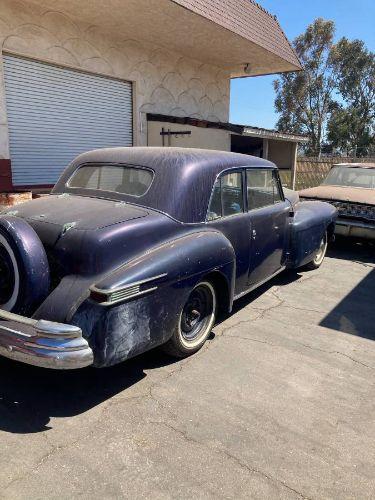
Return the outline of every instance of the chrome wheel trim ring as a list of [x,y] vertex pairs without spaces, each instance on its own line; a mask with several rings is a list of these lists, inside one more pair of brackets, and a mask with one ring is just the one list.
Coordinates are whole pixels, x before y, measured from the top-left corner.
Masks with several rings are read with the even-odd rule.
[[7,311],[11,311],[15,305],[17,301],[20,289],[20,278],[18,266],[16,258],[14,253],[8,242],[4,237],[4,236],[0,234],[0,244],[7,252],[10,258],[13,267],[14,277],[14,287],[12,295],[6,303],[0,304],[0,308]]
[[215,321],[217,300],[216,299],[216,294],[213,286],[208,282],[200,282],[192,291],[190,295],[189,294],[189,299],[197,288],[201,287],[205,287],[209,290],[211,297],[212,302],[211,307],[211,312],[207,315],[205,325],[194,338],[190,339],[186,338],[183,332],[181,327],[186,304],[188,304],[188,300],[181,312],[179,320],[178,329],[179,336],[181,344],[186,348],[193,349],[200,345],[202,341],[206,339],[211,331]]
[[314,259],[314,264],[319,265],[321,264],[325,256],[327,247],[327,234],[325,234],[321,241],[319,249]]

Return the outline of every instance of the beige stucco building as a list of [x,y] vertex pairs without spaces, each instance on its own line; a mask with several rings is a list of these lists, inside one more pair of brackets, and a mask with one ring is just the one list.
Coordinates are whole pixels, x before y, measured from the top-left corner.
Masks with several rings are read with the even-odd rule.
[[[276,19],[251,0],[105,0],[1,0],[0,8],[0,192],[28,186],[47,186],[54,183],[64,165],[81,150],[114,145],[140,145],[155,144],[163,138],[154,122],[147,119],[148,113],[195,119],[219,124],[228,122],[230,78],[252,76],[300,69],[300,64]],[[201,128],[186,124],[181,126],[191,132],[185,146],[231,150],[231,131],[224,128]]]

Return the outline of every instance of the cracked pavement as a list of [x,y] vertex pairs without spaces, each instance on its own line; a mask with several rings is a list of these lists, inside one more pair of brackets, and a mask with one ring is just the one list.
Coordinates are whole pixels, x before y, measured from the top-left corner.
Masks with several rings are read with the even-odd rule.
[[233,314],[214,327],[213,337],[197,355],[178,362],[155,350],[121,365],[105,370],[86,369],[75,372],[55,372],[24,366],[0,358],[0,498],[143,498],[162,499],[183,498],[330,499],[375,498],[375,382],[375,254],[373,245],[335,244],[319,271],[283,274],[236,303]]

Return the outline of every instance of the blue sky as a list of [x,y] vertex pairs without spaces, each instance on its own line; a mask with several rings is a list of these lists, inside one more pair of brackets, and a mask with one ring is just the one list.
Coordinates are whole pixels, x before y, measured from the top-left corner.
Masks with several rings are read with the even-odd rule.
[[[334,20],[336,26],[336,39],[345,36],[350,39],[358,38],[364,40],[368,48],[375,51],[375,0],[257,0],[261,5],[277,17],[288,38],[291,40],[304,31],[308,24],[318,17]],[[252,78],[236,79],[232,80],[231,87],[231,100],[230,119],[231,123],[247,124],[274,129],[277,119],[277,115],[274,110],[274,94],[272,82],[276,76],[265,76]]]

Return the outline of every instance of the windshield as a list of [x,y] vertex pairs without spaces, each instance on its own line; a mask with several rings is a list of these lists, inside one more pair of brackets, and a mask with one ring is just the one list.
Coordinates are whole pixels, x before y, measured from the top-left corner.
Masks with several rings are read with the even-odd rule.
[[74,173],[67,183],[68,187],[73,188],[104,191],[111,192],[139,197],[144,195],[148,191],[153,179],[153,173],[150,169],[132,167],[121,165],[112,165],[90,164],[79,167]]
[[323,184],[328,185],[344,186],[353,187],[366,188],[375,189],[375,169],[355,167],[342,167],[336,166],[331,169],[327,177],[323,182]]

